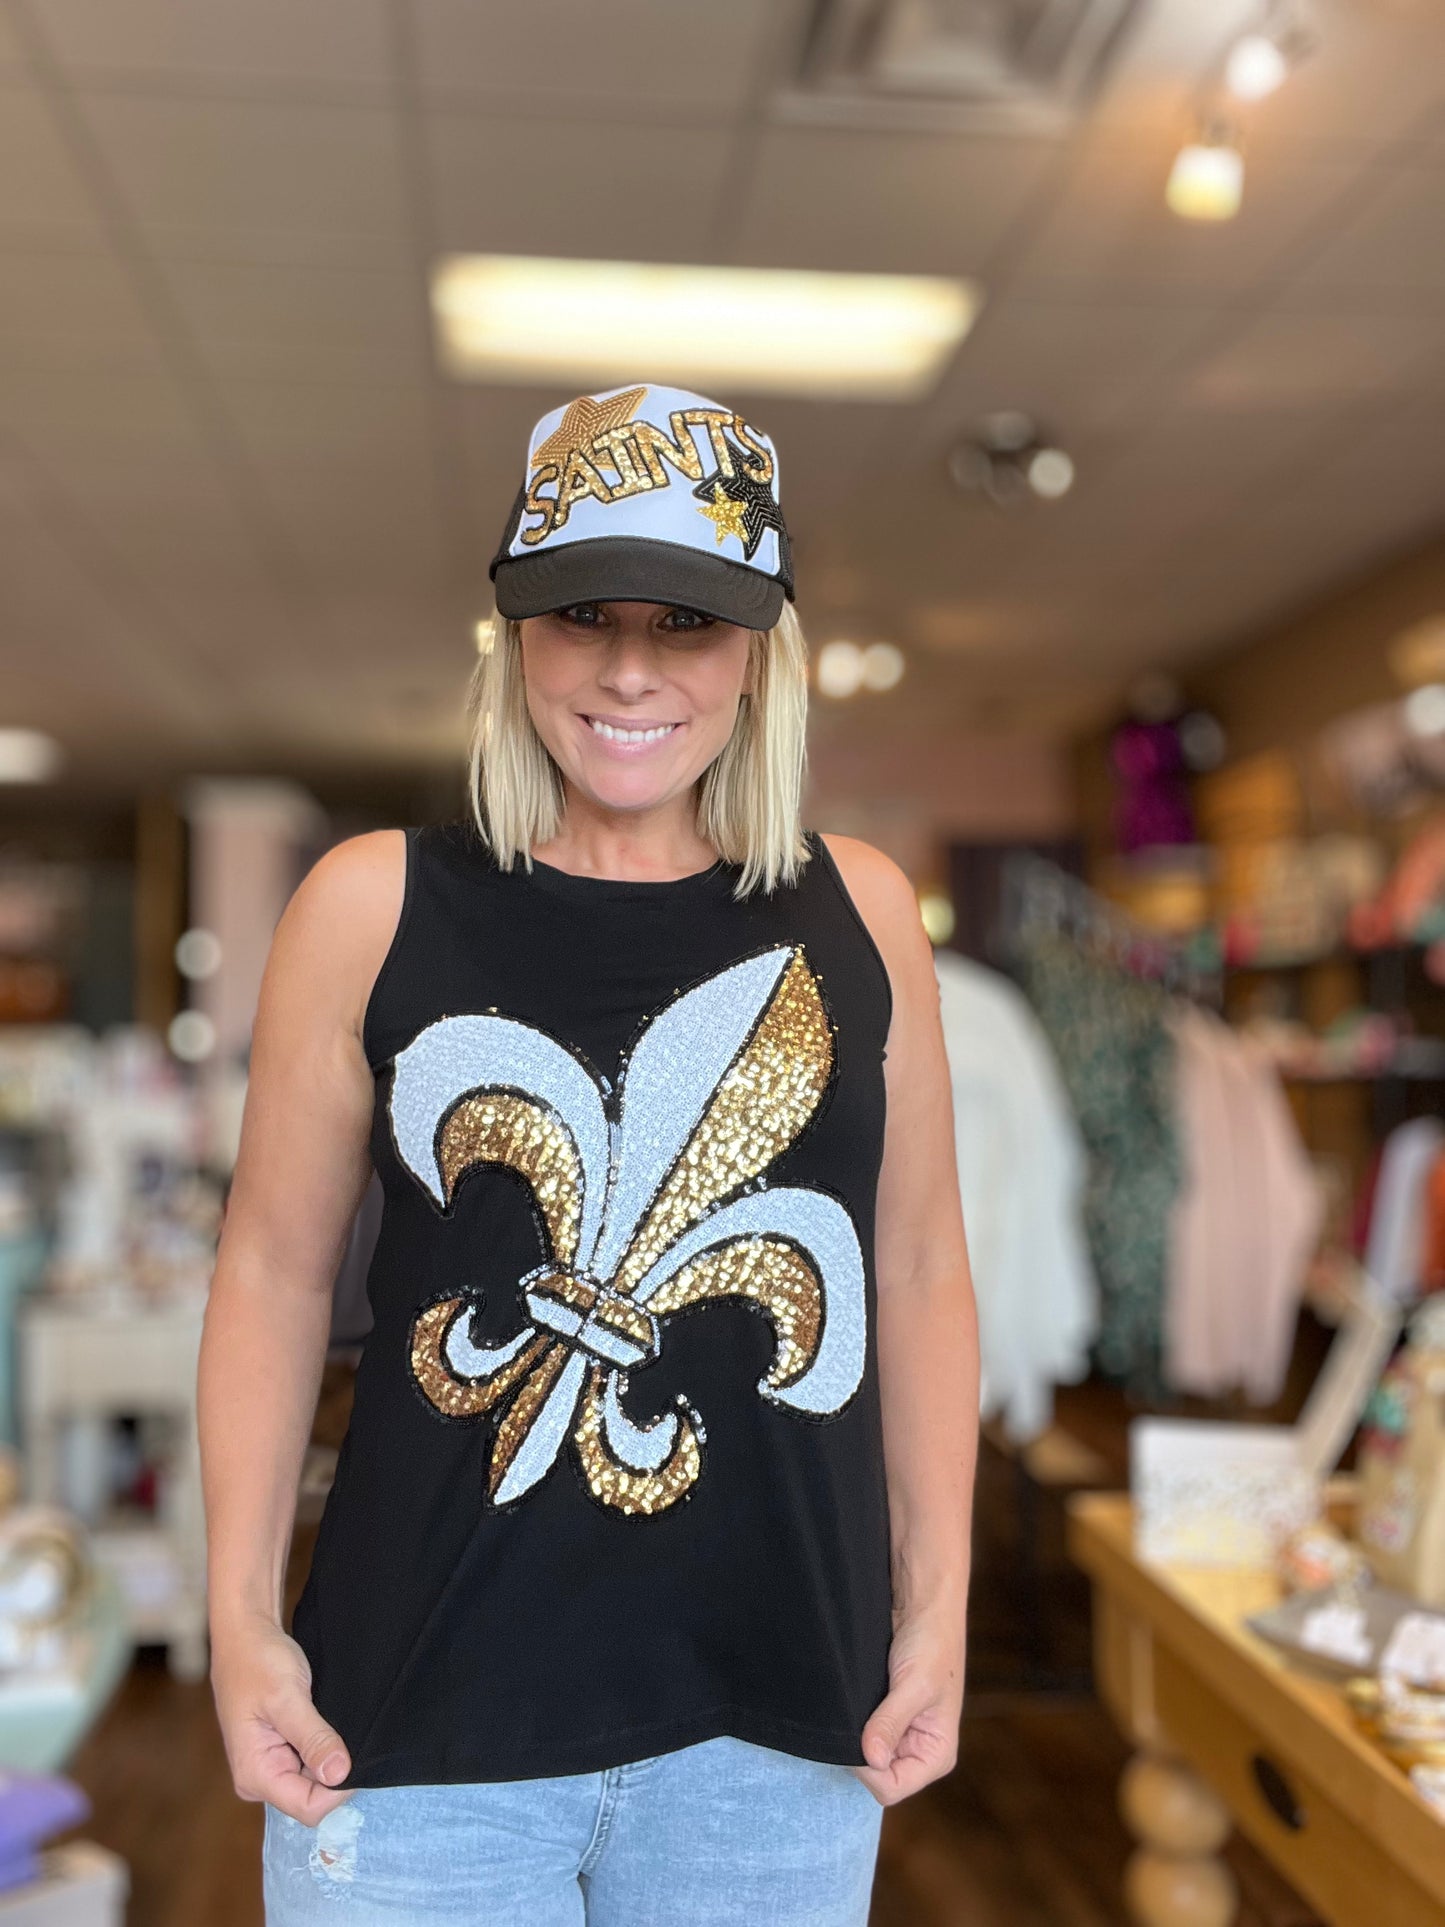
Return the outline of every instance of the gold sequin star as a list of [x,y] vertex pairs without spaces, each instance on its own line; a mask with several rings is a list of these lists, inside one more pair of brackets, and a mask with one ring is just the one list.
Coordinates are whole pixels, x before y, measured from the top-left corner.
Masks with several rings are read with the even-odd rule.
[[713,522],[717,532],[717,542],[719,547],[730,534],[746,547],[746,532],[744,520],[747,505],[720,492],[721,484],[714,479],[710,501],[699,502],[699,512]]
[[[550,462],[564,469],[569,456],[576,450],[590,451],[596,436],[628,424],[647,390],[644,386],[627,390],[600,402],[589,396],[580,397],[568,406],[558,428],[533,454],[533,467]],[[608,458],[602,457],[605,466],[616,466]]]

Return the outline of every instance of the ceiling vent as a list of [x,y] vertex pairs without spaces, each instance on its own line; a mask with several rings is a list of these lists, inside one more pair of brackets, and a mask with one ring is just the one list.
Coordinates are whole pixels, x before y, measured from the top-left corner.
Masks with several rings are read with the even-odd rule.
[[1064,132],[1076,121],[1104,77],[1141,0],[814,0],[792,86],[775,101],[780,118],[832,125],[1047,134]]

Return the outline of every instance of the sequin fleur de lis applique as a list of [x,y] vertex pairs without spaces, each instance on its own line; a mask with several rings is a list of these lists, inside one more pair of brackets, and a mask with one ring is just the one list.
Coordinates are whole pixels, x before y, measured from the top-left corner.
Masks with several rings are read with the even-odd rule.
[[624,1408],[629,1374],[659,1356],[666,1319],[685,1308],[728,1296],[752,1303],[771,1319],[775,1354],[756,1391],[779,1407],[821,1419],[840,1412],[861,1383],[866,1314],[863,1257],[853,1221],[840,1201],[819,1189],[769,1186],[762,1174],[803,1131],[829,1088],[835,1038],[816,979],[800,946],[782,945],[728,967],[675,998],[644,1029],[629,1052],[610,1111],[603,1083],[585,1063],[540,1028],[499,1015],[451,1015],[427,1027],[396,1057],[388,1110],[397,1154],[445,1214],[465,1173],[482,1164],[507,1166],[530,1184],[548,1249],[547,1260],[517,1281],[530,1323],[498,1347],[478,1346],[469,1334],[477,1296],[451,1296],[421,1310],[411,1325],[410,1366],[429,1403],[449,1418],[500,1414],[490,1451],[487,1498],[498,1507],[519,1499],[547,1473],[568,1440],[587,1488],[598,1502],[628,1514],[659,1514],[688,1493],[702,1472],[703,1420],[685,1396],[651,1423],[638,1424]]

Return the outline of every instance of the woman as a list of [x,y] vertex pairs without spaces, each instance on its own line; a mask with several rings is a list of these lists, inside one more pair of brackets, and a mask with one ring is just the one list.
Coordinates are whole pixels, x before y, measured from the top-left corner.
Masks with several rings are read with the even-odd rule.
[[[640,387],[580,399],[541,421],[493,574],[499,621],[474,679],[469,814],[459,822],[344,841],[312,869],[278,925],[260,997],[242,1142],[206,1320],[200,1381],[215,1697],[238,1795],[264,1802],[267,1921],[346,1920],[692,1927],[732,1920],[856,1927],[866,1919],[882,1810],[953,1768],[960,1715],[977,1394],[976,1338],[932,954],[903,872],[869,845],[799,828],[807,688],[772,442],[740,416],[688,391]],[[288,1637],[280,1604],[294,1500],[326,1346],[332,1282],[373,1161],[387,1193],[369,1286],[375,1317],[309,1577]]]

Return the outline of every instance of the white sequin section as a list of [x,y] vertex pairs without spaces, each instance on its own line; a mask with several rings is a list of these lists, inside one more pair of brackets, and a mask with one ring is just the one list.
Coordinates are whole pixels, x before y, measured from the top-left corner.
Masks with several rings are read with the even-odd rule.
[[612,1276],[643,1215],[683,1149],[733,1061],[749,1037],[794,952],[792,946],[782,946],[723,970],[667,1006],[639,1039],[621,1079],[621,1124],[616,1162],[600,1244],[588,1267],[599,1277]]
[[560,1373],[528,1429],[525,1438],[495,1494],[495,1502],[501,1506],[522,1495],[543,1476],[553,1463],[574,1418],[588,1365],[585,1354],[573,1353]]
[[446,1361],[456,1376],[466,1379],[489,1377],[512,1360],[536,1336],[534,1328],[528,1327],[498,1348],[477,1347],[466,1333],[467,1317],[458,1317],[453,1324],[445,1346]]
[[609,1130],[600,1090],[590,1072],[559,1044],[536,1028],[515,1020],[487,1015],[457,1015],[429,1025],[397,1056],[389,1103],[393,1136],[400,1156],[440,1205],[446,1202],[436,1143],[440,1122],[460,1100],[476,1092],[513,1088],[538,1100],[559,1116],[576,1144],[583,1174],[580,1252],[583,1261],[600,1225],[609,1156]]
[[619,1396],[619,1373],[608,1372],[603,1391],[603,1432],[608,1448],[616,1459],[632,1471],[655,1471],[665,1463],[675,1444],[679,1423],[676,1412],[663,1413],[651,1426],[641,1427],[629,1418],[621,1406]]
[[814,1364],[793,1384],[778,1390],[759,1380],[757,1391],[773,1401],[807,1412],[824,1413],[838,1410],[856,1390],[863,1373],[866,1344],[866,1293],[862,1252],[852,1220],[840,1202],[819,1191],[784,1186],[749,1194],[701,1219],[665,1253],[639,1283],[633,1297],[642,1304],[701,1251],[748,1236],[787,1238],[805,1250],[821,1281],[824,1305],[822,1334]]

